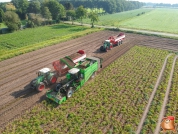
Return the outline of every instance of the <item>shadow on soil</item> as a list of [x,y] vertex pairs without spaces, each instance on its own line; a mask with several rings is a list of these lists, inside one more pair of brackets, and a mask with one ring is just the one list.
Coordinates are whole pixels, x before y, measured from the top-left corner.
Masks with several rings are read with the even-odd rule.
[[[36,94],[40,93],[42,92],[39,92],[35,89],[30,88],[30,84],[26,85],[23,89],[13,92],[11,95],[15,97],[13,98],[26,98],[32,96]],[[47,88],[42,91],[43,92],[45,92],[49,89],[54,87],[55,86],[57,85],[55,84],[53,85],[45,87]],[[45,96],[44,94],[43,96]]]

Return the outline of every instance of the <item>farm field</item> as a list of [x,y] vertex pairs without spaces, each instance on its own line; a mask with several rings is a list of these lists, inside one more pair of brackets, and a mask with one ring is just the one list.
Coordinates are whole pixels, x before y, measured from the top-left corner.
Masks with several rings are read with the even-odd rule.
[[119,26],[120,27],[130,28],[139,29],[149,30],[153,31],[157,31],[164,32],[173,33],[177,34],[178,33],[178,29],[176,27],[178,26],[177,22],[178,20],[177,15],[178,17],[178,9],[155,9],[150,12],[140,16],[125,21],[120,23]]
[[53,45],[60,42],[64,41],[81,36],[86,35],[86,34],[101,30],[102,29],[90,29],[86,27],[77,26],[62,24],[58,24],[56,25],[46,26],[28,29],[12,33],[0,35],[0,61],[6,59],[22,54],[28,52],[36,50],[42,48],[46,46]]
[[[68,131],[72,131],[72,129],[68,130],[68,126],[71,126],[75,122],[81,123],[82,119],[76,114],[86,114],[86,121],[90,122],[90,118],[89,112],[93,114],[91,110],[96,107],[95,104],[103,105],[100,109],[101,109],[103,113],[102,119],[96,121],[96,126],[103,132],[114,131],[118,132],[120,128],[116,129],[109,126],[110,125],[116,125],[120,126],[127,124],[124,128],[125,132],[130,131],[134,131],[139,122],[143,109],[141,109],[146,106],[147,101],[144,99],[143,103],[138,102],[142,106],[137,112],[131,106],[128,111],[126,106],[118,104],[112,108],[108,101],[112,95],[116,94],[111,101],[121,103],[118,97],[123,99],[123,103],[127,100],[130,107],[132,103],[128,100],[129,90],[134,91],[135,87],[139,92],[137,98],[143,98],[146,94],[141,95],[141,89],[145,87],[149,97],[153,86],[159,73],[159,71],[168,52],[167,50],[176,51],[178,50],[178,40],[155,37],[126,33],[126,37],[122,45],[114,48],[106,53],[99,53],[98,50],[101,45],[103,40],[107,39],[109,36],[118,34],[118,32],[110,31],[106,30],[89,34],[88,35],[47,47],[6,60],[0,62],[0,92],[0,96],[2,100],[0,103],[0,128],[2,128],[1,132],[23,132],[23,129],[30,133],[32,132],[31,128],[41,133],[41,127],[47,132],[52,131],[55,133],[55,128],[59,128],[62,126],[55,126],[56,123],[65,118],[62,124],[64,129],[60,132]],[[29,89],[29,82],[36,77],[35,72],[41,68],[46,67],[52,68],[51,63],[65,56],[75,52],[80,49],[84,49],[88,56],[96,56],[104,58],[103,65],[104,68],[95,79],[89,82],[78,92],[73,95],[73,97],[60,106],[58,107],[50,101],[42,101],[46,99],[45,95],[45,91],[38,93],[36,91]],[[139,114],[132,119],[129,118],[132,123],[128,125],[127,120],[130,115],[126,114],[128,112],[136,112]],[[29,113],[29,117],[31,117],[41,109],[41,115],[37,114],[36,121],[34,118],[24,120],[25,113]],[[101,90],[93,83],[98,83],[102,83],[102,88],[106,88],[113,91],[106,94],[105,90]],[[17,118],[19,118],[19,127],[10,123]],[[49,118],[53,118],[57,116],[57,120],[48,122],[41,122],[44,121],[45,116],[47,121],[49,121]],[[112,81],[102,80],[102,75],[109,77],[111,77]],[[123,122],[119,122],[110,115],[114,115],[119,118],[123,118]],[[38,119],[47,112],[42,111],[46,109],[46,111],[50,110],[49,115],[45,115],[43,119]],[[116,65],[119,67],[114,69],[114,72],[120,72],[115,76],[111,69]],[[8,123],[13,126],[14,130],[8,127],[7,129],[3,129]],[[92,128],[92,124],[85,122],[81,124],[84,126],[88,125]],[[112,124],[107,124],[109,119],[113,120],[116,122]],[[123,98],[117,95],[114,91],[117,91],[123,95]],[[76,99],[78,98],[81,100],[85,99],[87,101],[81,103]],[[124,73],[130,73],[134,76],[128,74],[128,77],[124,77]],[[119,56],[120,58],[108,67],[109,64],[118,58]],[[118,85],[118,88],[114,88],[110,87],[111,83],[114,86]],[[113,111],[108,116],[104,116],[109,112],[109,110]],[[144,47],[143,46],[153,47],[160,49],[155,49]],[[143,78],[143,74],[147,75],[148,79]],[[152,63],[147,60],[148,58],[153,59]],[[80,130],[76,124],[75,131]],[[101,117],[98,113],[96,110],[96,116]],[[154,68],[151,64],[157,66],[159,67]],[[137,102],[132,102],[135,107]],[[143,67],[142,74],[139,71]],[[81,108],[87,108],[81,112]],[[31,124],[25,124],[30,120]],[[119,117],[118,117],[117,112],[121,113]],[[153,79],[150,75],[156,76]],[[68,113],[63,112],[61,113],[64,109]],[[139,81],[143,81],[143,85],[139,82]],[[90,105],[92,109],[87,109]],[[121,111],[116,111],[118,107]],[[58,111],[59,110],[62,115],[59,115]],[[106,73],[110,72],[111,76]],[[139,62],[143,60],[143,64]],[[133,82],[137,82],[138,86]],[[106,111],[102,109],[106,107]],[[68,115],[68,119],[64,117]],[[93,128],[94,132],[97,128]],[[135,70],[132,70],[133,66]],[[105,96],[105,99],[101,96]],[[104,126],[108,126],[105,129]],[[93,103],[95,100],[96,104]],[[153,56],[158,58],[153,58]],[[60,81],[59,77],[58,81]],[[166,50],[159,50],[164,49]]]
[[[17,121],[13,124],[14,128],[11,127],[7,128],[11,131],[5,133],[13,132],[17,132],[42,133],[52,133],[56,132],[67,133],[77,133],[81,132],[90,133],[107,133],[111,132],[116,133],[125,133],[132,132],[136,131],[139,121],[149,97],[152,91],[152,87],[156,81],[158,75],[163,62],[168,52],[163,50],[159,50],[145,47],[136,46],[132,48],[132,49],[106,68],[92,81],[83,88],[77,93],[67,102],[59,107],[55,108],[54,109],[54,105],[47,101],[42,102],[47,105],[38,105],[29,113],[23,118],[19,121]],[[151,64],[148,60],[152,60]],[[46,129],[50,127],[50,130]]]
[[[134,10],[128,11],[126,11],[118,13],[105,15],[101,16],[99,16],[99,21],[94,23],[94,24],[104,26],[116,26],[116,27],[120,25],[121,22],[126,22],[124,21],[129,20],[136,17],[137,19],[138,15],[137,17],[138,14],[142,14],[142,12],[146,12],[144,13],[146,14],[153,10],[154,9],[150,9],[143,8]],[[83,19],[83,23],[91,24],[91,20],[89,19]]]

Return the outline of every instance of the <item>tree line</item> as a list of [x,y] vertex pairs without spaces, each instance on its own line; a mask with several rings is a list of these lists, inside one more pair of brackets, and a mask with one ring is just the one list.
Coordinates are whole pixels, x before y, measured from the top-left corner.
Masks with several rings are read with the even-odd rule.
[[87,14],[86,8],[102,8],[104,9],[106,13],[112,13],[125,11],[130,10],[137,9],[143,6],[143,3],[135,1],[117,0],[99,1],[101,0],[91,1],[75,1],[77,0],[71,1],[49,0],[29,0],[31,1],[25,0],[11,0],[11,2],[0,3],[0,23],[4,22],[7,27],[12,31],[20,29],[22,25],[21,24],[21,20],[27,20],[26,27],[32,27],[49,24],[58,23],[62,20],[69,18],[72,20],[72,24],[74,19],[80,19],[82,25],[82,19],[86,17],[90,18],[91,19],[92,27],[94,27],[94,22],[99,20],[98,17],[98,13],[94,12],[89,12],[91,13]]
[[107,0],[103,1],[99,0],[94,1],[96,0],[86,1],[87,0],[79,1],[74,0],[72,1],[60,1],[61,4],[65,5],[67,3],[71,3],[74,7],[78,7],[78,6],[82,5],[86,8],[103,8],[106,12],[111,14],[112,13],[120,12],[125,11],[136,9],[137,9],[143,6],[144,4],[144,3],[136,1],[132,1],[120,0]]

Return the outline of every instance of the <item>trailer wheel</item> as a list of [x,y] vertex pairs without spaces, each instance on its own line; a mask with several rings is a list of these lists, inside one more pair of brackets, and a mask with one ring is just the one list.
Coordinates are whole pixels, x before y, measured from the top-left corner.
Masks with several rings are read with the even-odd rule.
[[37,85],[37,91],[41,92],[42,91],[45,89],[45,84],[43,82],[39,82],[41,83]]
[[106,53],[108,50],[106,46],[105,51]]
[[122,45],[122,41],[121,39],[121,43]]
[[67,98],[70,98],[74,92],[73,88],[71,86],[67,91],[67,96],[66,94]]

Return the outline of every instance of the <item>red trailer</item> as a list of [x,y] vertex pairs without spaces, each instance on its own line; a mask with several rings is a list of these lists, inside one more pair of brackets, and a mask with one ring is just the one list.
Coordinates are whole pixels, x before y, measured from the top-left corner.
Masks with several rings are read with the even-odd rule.
[[85,58],[86,58],[86,52],[85,54],[84,50],[79,50],[79,51],[68,56],[64,56],[66,57],[59,59],[61,60],[54,61],[52,64],[55,70],[58,74],[60,76],[66,74],[69,69],[73,67],[80,61]]
[[123,39],[124,41],[125,35],[124,33],[120,33],[119,35],[109,37],[110,43],[112,43],[112,45],[118,45],[122,44]]

